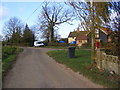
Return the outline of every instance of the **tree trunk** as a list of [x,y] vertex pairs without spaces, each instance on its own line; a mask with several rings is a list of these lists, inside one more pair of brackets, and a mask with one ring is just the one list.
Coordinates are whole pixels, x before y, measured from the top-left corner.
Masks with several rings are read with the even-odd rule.
[[50,43],[53,43],[54,41],[54,30],[53,25],[50,30]]

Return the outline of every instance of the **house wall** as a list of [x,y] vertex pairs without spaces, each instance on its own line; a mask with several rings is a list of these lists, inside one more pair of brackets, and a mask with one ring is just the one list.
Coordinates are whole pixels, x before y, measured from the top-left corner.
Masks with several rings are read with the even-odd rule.
[[100,39],[104,45],[105,44],[109,41],[108,40],[107,35],[100,30],[99,36],[100,34]]
[[[99,38],[97,39],[100,39],[103,44],[106,44],[108,42],[108,38],[107,35],[100,30],[99,31]],[[90,32],[87,36],[88,45],[89,44],[91,44],[91,34]]]
[[77,46],[82,46],[82,44],[87,43],[87,40],[77,40],[76,42]]
[[76,37],[69,37],[68,39],[68,43],[72,43],[71,42],[76,40]]
[[90,32],[87,36],[87,42],[90,46],[91,42],[91,34]]

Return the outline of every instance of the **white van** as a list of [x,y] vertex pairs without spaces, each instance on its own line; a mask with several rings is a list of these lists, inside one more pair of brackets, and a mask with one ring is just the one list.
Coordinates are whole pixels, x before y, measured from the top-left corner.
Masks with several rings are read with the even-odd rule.
[[34,47],[37,47],[44,46],[44,43],[43,43],[39,41],[34,41]]

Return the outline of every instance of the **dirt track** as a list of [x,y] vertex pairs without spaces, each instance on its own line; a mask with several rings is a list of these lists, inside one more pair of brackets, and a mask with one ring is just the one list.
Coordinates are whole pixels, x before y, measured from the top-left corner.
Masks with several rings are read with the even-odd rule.
[[90,81],[77,73],[74,72],[68,68],[67,68],[63,65],[56,63],[55,60],[54,60],[47,55],[46,52],[52,49],[38,48],[24,48],[24,50],[18,57],[16,63],[15,63],[13,68],[10,71],[5,78],[4,82],[3,83],[3,88],[101,88],[101,86],[94,84]]

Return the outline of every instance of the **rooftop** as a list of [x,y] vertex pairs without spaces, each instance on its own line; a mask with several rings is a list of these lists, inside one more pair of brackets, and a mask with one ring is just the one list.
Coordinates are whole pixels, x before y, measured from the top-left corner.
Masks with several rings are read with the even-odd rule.
[[81,31],[77,37],[76,40],[87,40],[87,31]]

